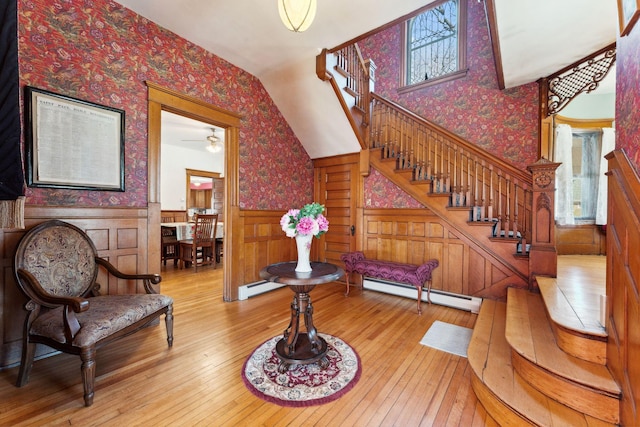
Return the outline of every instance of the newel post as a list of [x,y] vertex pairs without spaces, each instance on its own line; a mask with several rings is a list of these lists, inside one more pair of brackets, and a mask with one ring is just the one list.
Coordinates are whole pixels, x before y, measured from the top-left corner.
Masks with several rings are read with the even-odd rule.
[[532,174],[533,189],[532,193],[532,229],[529,256],[529,285],[532,290],[539,290],[534,279],[536,275],[556,277],[557,273],[557,255],[555,239],[555,200],[554,196],[555,190],[555,172],[561,163],[554,163],[544,158],[542,158],[535,163],[527,167]]

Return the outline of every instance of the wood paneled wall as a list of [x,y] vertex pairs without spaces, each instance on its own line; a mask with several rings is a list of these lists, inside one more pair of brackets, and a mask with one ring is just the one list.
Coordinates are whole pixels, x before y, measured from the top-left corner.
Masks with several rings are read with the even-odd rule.
[[604,255],[606,252],[606,237],[600,226],[593,224],[587,224],[585,225],[578,225],[564,226],[556,225],[556,245],[558,255]]
[[[242,269],[241,275],[234,276],[234,283],[247,284],[261,280],[259,274],[260,270],[266,266],[275,263],[289,261],[297,259],[295,240],[288,237],[282,230],[279,223],[281,218],[285,211],[245,211],[239,211],[238,221],[241,225],[242,232],[241,244],[242,258],[239,263]],[[237,286],[233,291],[237,299]]]
[[[19,241],[27,230],[38,224],[51,219],[59,219],[73,224],[84,230],[92,239],[100,256],[106,258],[121,271],[129,273],[159,273],[159,260],[156,269],[149,269],[150,260],[159,255],[159,229],[155,237],[158,242],[157,248],[148,247],[148,240],[155,238],[147,232],[148,217],[155,215],[147,209],[137,208],[65,208],[25,206],[25,230],[5,230],[1,232],[0,237],[2,252],[2,273],[0,287],[0,315],[2,323],[0,330],[1,343],[0,350],[0,368],[18,363],[21,351],[22,328],[26,313],[24,306],[26,299],[16,285],[13,273],[13,258]],[[144,292],[141,284],[112,277],[108,278],[106,271],[100,271],[98,278],[103,293],[116,294]],[[52,350],[42,347],[38,354],[48,353]]]
[[607,303],[606,330],[608,334],[607,353],[607,366],[622,389],[621,425],[640,425],[640,348],[640,180],[623,152],[615,151],[607,156],[609,166],[608,195],[607,260],[606,287]]
[[363,224],[363,251],[368,258],[418,264],[430,259],[437,259],[441,265],[433,272],[432,288],[460,294],[497,299],[506,299],[506,286],[526,287],[527,283],[499,262],[490,254],[482,250],[479,246],[457,234],[444,222],[430,210],[426,209],[365,209]]

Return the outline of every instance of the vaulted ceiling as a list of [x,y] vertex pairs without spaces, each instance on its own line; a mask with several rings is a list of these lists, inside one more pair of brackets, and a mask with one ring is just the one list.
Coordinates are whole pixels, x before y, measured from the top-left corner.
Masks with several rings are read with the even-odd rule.
[[[359,146],[329,85],[319,80],[315,74],[315,56],[324,48],[332,48],[429,4],[435,0],[407,0],[399,1],[377,0],[319,0],[315,21],[305,33],[292,33],[281,24],[275,0],[117,0],[124,6],[245,70],[259,78],[312,158],[358,151]],[[499,67],[505,87],[513,87],[545,77],[614,42],[617,34],[617,0],[471,0],[488,3],[488,10],[494,10],[493,28],[499,49]],[[341,138],[328,138],[327,135],[341,135]]]

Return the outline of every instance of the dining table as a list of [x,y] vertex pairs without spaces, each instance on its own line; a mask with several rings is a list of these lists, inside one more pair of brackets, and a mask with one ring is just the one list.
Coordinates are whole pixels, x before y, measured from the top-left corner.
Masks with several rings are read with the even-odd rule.
[[[188,240],[192,239],[195,225],[195,222],[171,222],[167,223],[161,223],[161,227],[175,228],[175,232],[176,240]],[[217,224],[214,238],[224,238],[224,223],[218,220]]]

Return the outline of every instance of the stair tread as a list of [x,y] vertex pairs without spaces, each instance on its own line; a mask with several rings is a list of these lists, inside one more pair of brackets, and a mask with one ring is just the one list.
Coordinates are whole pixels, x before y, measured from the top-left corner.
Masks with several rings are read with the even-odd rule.
[[511,288],[508,290],[507,309],[506,340],[515,351],[536,365],[552,373],[569,381],[619,397],[620,389],[612,377],[605,365],[583,360],[566,353],[557,345],[552,328],[546,315],[544,303],[540,295],[532,293],[522,289]]
[[530,422],[538,425],[553,426],[566,425],[579,426],[612,425],[574,410],[549,398],[529,385],[515,372],[511,360],[511,348],[505,337],[506,317],[506,303],[484,299],[474,329],[468,349],[468,361],[476,377],[504,404],[521,417]]
[[557,324],[571,330],[581,333],[602,337],[608,337],[604,327],[600,322],[594,308],[588,309],[587,307],[599,307],[600,301],[599,302],[600,294],[592,294],[583,290],[580,295],[582,307],[577,306],[576,302],[570,301],[566,292],[559,286],[556,278],[536,276],[536,279],[549,314],[552,320]]

